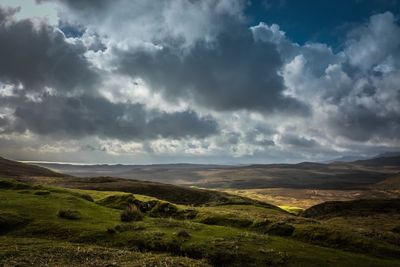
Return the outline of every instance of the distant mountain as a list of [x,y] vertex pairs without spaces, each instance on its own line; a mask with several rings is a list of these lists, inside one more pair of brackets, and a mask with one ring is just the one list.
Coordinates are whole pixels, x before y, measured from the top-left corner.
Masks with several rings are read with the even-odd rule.
[[348,163],[361,160],[366,160],[379,158],[388,157],[395,157],[400,156],[400,151],[396,151],[398,152],[384,152],[374,156],[370,156],[354,155],[343,156],[330,160],[324,162],[326,163],[344,162]]
[[373,158],[389,157],[399,157],[400,155],[400,151],[396,151],[398,152],[385,152],[378,155]]
[[400,156],[390,156],[392,157],[386,156],[388,157],[378,157],[370,159],[364,160],[360,160],[352,162],[352,164],[359,165],[367,166],[372,167],[393,167],[397,168],[400,167]]
[[358,156],[352,155],[350,156],[344,156],[340,157],[330,160],[326,161],[326,163],[343,162],[351,162],[359,160],[367,159],[371,157],[362,156]]

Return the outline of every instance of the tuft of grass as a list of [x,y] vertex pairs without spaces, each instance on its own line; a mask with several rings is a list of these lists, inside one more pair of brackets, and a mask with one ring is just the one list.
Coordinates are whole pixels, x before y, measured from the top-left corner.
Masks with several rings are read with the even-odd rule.
[[60,209],[57,214],[60,218],[72,220],[77,220],[81,219],[81,213],[79,211],[70,209]]
[[143,215],[137,206],[133,204],[129,204],[123,212],[122,212],[120,217],[122,222],[129,222],[136,221],[140,221],[143,219]]

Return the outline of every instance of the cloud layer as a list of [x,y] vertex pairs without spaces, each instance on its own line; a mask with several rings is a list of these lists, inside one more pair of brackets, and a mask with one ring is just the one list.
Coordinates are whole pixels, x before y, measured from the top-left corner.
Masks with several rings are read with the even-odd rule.
[[[354,26],[346,35],[340,49],[333,49],[327,44],[311,42],[301,45],[292,41],[277,24],[268,25],[262,22],[250,26],[246,11],[248,2],[239,0],[173,1],[78,1],[58,0],[56,5],[60,23],[56,26],[41,18],[17,19],[18,9],[0,5],[0,145],[8,156],[30,160],[35,150],[41,159],[55,157],[66,160],[143,162],[194,161],[230,163],[237,162],[265,162],[311,160],[321,160],[344,154],[371,154],[400,148],[400,27],[394,15],[389,12],[373,15],[364,23]],[[49,1],[39,0],[38,5]]]

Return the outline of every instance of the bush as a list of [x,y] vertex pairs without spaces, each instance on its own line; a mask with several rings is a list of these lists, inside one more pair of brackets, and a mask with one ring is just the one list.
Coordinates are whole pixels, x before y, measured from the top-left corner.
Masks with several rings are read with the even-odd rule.
[[136,199],[135,202],[135,203],[139,208],[141,211],[146,213],[152,210],[160,201],[156,200],[152,200],[144,202],[140,202],[140,201]]
[[10,180],[1,179],[0,182],[0,188],[3,189],[27,189],[31,188],[31,186],[27,184],[16,181]]
[[60,209],[57,215],[61,218],[72,220],[76,220],[81,219],[81,215],[79,211],[70,209]]
[[153,208],[150,212],[150,215],[153,217],[173,217],[177,215],[178,213],[178,208],[174,205],[168,202],[158,202]]
[[136,205],[133,205],[129,204],[126,208],[121,214],[121,221],[126,222],[139,221],[143,219],[143,216],[141,212]]
[[177,234],[178,237],[185,238],[190,238],[191,236],[186,230],[182,229],[183,230],[180,230]]
[[293,233],[295,229],[292,225],[281,222],[279,223],[275,223],[271,225],[270,226],[266,232],[272,235],[285,236],[291,236]]
[[273,221],[266,219],[262,219],[264,220],[258,220],[254,221],[252,225],[251,224],[251,229],[264,233],[268,233],[267,232],[271,224],[273,224]]
[[116,229],[112,227],[108,227],[107,229],[107,233],[112,234],[113,234],[117,233]]
[[124,194],[122,195],[112,195],[99,200],[96,202],[97,204],[111,208],[123,210],[129,205],[137,204],[134,202],[136,201],[135,197],[131,194]]
[[185,209],[180,211],[179,211],[177,215],[174,217],[177,219],[183,219],[190,220],[194,219],[198,215],[198,211],[193,209]]

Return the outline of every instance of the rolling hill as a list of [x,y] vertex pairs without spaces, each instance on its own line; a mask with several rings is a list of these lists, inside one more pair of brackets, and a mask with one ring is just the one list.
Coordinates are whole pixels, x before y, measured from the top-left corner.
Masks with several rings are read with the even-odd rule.
[[[194,266],[380,266],[400,266],[400,199],[374,199],[326,202],[309,208],[297,215],[270,204],[213,190],[207,190],[153,182],[110,177],[92,177],[54,176],[55,172],[6,160],[0,173],[0,265],[9,266]],[[303,163],[296,166],[297,170],[322,172],[327,170],[324,164]],[[295,168],[290,165],[275,165],[275,169]],[[264,170],[266,166],[258,165],[251,168]],[[367,168],[362,165],[351,165],[355,168]],[[239,171],[248,167],[242,166],[234,169]],[[20,165],[23,171],[18,171]]]
[[386,157],[350,162],[337,162],[324,164],[320,163],[306,162],[295,164],[263,164],[240,166],[205,165],[187,164],[143,165],[77,165],[42,163],[35,163],[45,167],[50,168],[59,172],[82,177],[105,176],[110,176],[130,179],[165,183],[214,189],[229,188],[243,189],[268,188],[331,189],[360,189],[380,182],[400,171],[400,157]]
[[0,157],[0,176],[3,177],[64,177],[68,175],[55,172],[43,167],[38,166],[19,162],[10,160]]
[[40,166],[33,165],[0,158],[0,177],[8,177],[17,179],[18,181],[29,182],[35,184],[43,184],[68,188],[82,189],[104,191],[118,191],[146,195],[173,202],[178,204],[197,205],[221,203],[241,203],[267,205],[267,204],[243,197],[228,194],[223,192],[200,189],[155,182],[126,179],[111,177],[90,177],[80,178],[55,172]]

